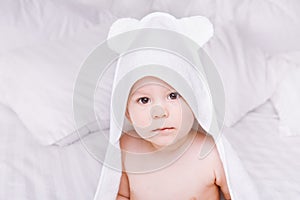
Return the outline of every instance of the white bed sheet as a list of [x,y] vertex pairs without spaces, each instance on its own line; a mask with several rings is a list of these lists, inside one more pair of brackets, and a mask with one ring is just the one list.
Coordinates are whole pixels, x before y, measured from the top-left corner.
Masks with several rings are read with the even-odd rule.
[[31,136],[13,111],[7,107],[0,104],[0,195],[0,199],[23,200],[64,200],[68,199],[77,200],[87,200],[92,199],[96,189],[101,170],[101,164],[96,161],[89,155],[80,142],[71,145],[66,147],[50,146],[42,146],[35,140]]
[[300,167],[300,150],[299,146],[300,142],[300,137],[286,137],[280,136],[278,128],[279,120],[273,106],[269,100],[266,103],[249,113],[237,124],[231,128],[225,128],[224,133],[233,147],[237,152],[243,163],[256,184],[263,199],[281,200],[294,199],[300,199],[300,175],[299,171]]

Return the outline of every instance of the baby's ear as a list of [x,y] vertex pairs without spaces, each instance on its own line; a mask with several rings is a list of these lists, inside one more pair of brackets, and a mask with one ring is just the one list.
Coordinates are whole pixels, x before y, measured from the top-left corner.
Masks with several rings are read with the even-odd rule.
[[130,116],[127,108],[126,107],[125,115],[129,122],[132,124]]

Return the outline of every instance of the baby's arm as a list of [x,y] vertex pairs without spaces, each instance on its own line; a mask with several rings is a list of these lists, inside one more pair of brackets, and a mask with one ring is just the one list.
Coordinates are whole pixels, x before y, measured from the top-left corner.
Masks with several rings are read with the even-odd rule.
[[215,173],[216,178],[215,180],[216,186],[217,184],[220,188],[223,194],[225,199],[227,200],[231,200],[231,198],[228,187],[227,183],[224,169],[221,161],[219,157],[219,155],[217,152],[218,156],[218,162],[216,166]]
[[[118,195],[116,200],[130,200],[130,194],[129,183],[127,173],[123,171],[120,182],[119,188]],[[120,146],[122,150],[126,150],[126,146],[127,147],[130,140],[129,140],[130,138],[126,135],[128,134],[122,134],[122,136],[120,140]],[[122,151],[122,168],[123,170],[125,169],[124,165],[124,161],[126,157],[126,153]]]
[[129,186],[127,174],[124,172],[123,171],[121,178],[118,194],[117,199],[115,200],[129,200],[130,198]]

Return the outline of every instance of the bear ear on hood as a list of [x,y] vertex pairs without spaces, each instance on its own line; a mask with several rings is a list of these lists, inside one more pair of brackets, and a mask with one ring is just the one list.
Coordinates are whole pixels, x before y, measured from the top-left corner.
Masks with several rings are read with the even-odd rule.
[[[128,49],[128,48],[139,34],[138,31],[134,34],[127,36],[125,40],[121,37],[119,39],[109,40],[112,38],[123,33],[133,31],[144,29],[157,29],[173,31],[177,33],[181,34],[195,42],[195,43],[201,47],[206,43],[207,43],[214,33],[213,25],[208,18],[201,16],[194,16],[182,18],[178,19],[171,15],[167,13],[161,12],[155,12],[145,16],[140,20],[132,18],[122,18],[115,21],[111,26],[107,36],[108,44],[110,48],[117,52],[124,52],[124,49]],[[122,43],[122,45],[119,44]]]

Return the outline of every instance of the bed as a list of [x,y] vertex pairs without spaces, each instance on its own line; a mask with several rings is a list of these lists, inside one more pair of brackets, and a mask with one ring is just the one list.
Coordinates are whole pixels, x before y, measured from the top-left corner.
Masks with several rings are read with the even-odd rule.
[[[210,55],[215,61],[224,59],[234,67],[228,69],[219,64],[219,71],[224,81],[225,91],[232,96],[228,105],[229,113],[223,129],[223,133],[237,153],[245,168],[255,184],[262,199],[298,199],[300,195],[300,163],[299,159],[300,130],[297,123],[300,118],[300,110],[297,104],[300,100],[300,59],[300,38],[300,4],[297,0],[247,1],[240,2],[231,0],[227,2],[209,0],[177,1],[173,4],[170,0],[160,1],[83,1],[79,0],[57,1],[35,0],[27,1],[21,0],[13,1],[5,0],[0,3],[0,10],[3,16],[0,20],[0,36],[1,40],[0,55],[0,185],[0,199],[94,199],[103,164],[93,156],[104,149],[99,143],[100,133],[95,126],[87,121],[74,125],[72,115],[72,89],[81,64],[91,51],[106,38],[110,25],[119,18],[130,17],[139,19],[148,13],[156,11],[168,12],[179,18],[196,15],[206,16],[215,26],[216,39],[214,44],[204,47],[209,52],[218,52]],[[105,116],[98,116],[106,129],[107,123]],[[92,154],[86,147],[93,149]]]

